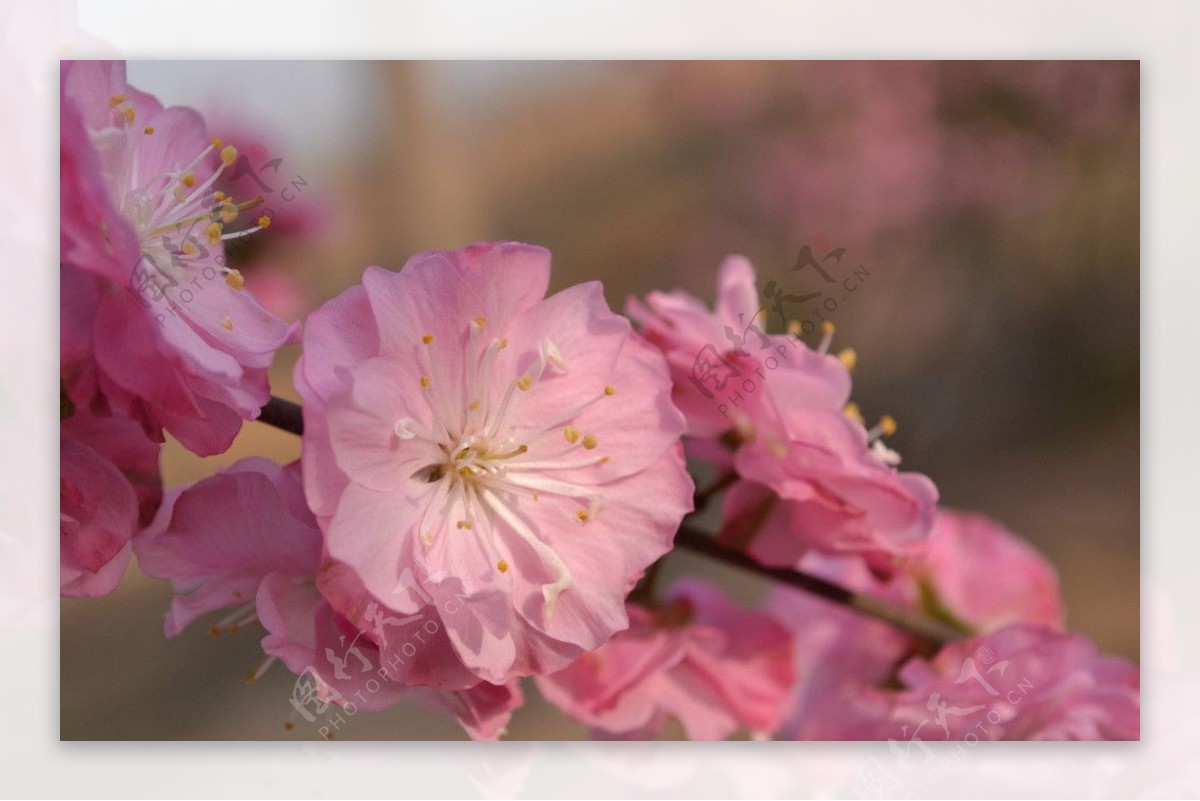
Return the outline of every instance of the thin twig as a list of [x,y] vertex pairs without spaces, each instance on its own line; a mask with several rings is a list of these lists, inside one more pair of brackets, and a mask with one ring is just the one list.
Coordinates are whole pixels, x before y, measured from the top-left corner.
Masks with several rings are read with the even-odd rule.
[[[686,526],[679,529],[674,543],[682,548],[726,564],[749,571],[883,621],[909,634],[922,643],[935,648],[947,642],[967,636],[970,632],[906,608],[894,605],[873,596],[857,593],[821,578],[786,568],[774,568],[761,565],[743,552],[724,546],[703,532]],[[300,404],[273,396],[261,412],[258,421],[297,435],[303,433],[303,419]]]
[[705,508],[710,500],[716,495],[726,489],[738,480],[738,475],[735,471],[730,470],[704,489],[697,491],[694,497],[694,503],[695,511],[698,512]]
[[273,395],[268,402],[261,410],[258,421],[296,435],[303,435],[303,424],[302,407],[296,403]]

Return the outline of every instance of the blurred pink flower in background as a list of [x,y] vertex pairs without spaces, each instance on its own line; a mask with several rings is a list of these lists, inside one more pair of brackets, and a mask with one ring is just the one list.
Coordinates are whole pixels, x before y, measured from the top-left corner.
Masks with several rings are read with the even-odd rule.
[[[314,193],[304,191],[305,179],[286,156],[273,135],[251,121],[222,110],[205,108],[210,129],[219,132],[222,141],[238,150],[237,160],[216,184],[217,188],[234,197],[265,197],[264,208],[271,210],[271,241],[279,238],[305,240],[319,237],[337,222],[338,207]],[[295,180],[300,186],[291,186]]]
[[61,137],[63,304],[72,311],[63,373],[67,392],[77,406],[117,407],[140,420],[155,437],[165,428],[191,450],[203,456],[226,450],[244,419],[253,419],[269,397],[266,373],[276,349],[297,337],[299,328],[271,317],[243,287],[241,275],[223,266],[223,241],[246,233],[227,234],[223,229],[250,205],[210,191],[212,185],[237,157],[236,151],[208,139],[202,118],[189,108],[167,108],[125,83],[124,62],[63,62]]
[[545,299],[551,256],[541,249],[507,242],[417,255],[398,273],[368,267],[362,283],[311,314],[294,380],[305,401],[304,461],[307,497],[326,535],[326,548],[340,569],[322,570],[320,586],[333,605],[357,624],[369,603],[397,616],[437,613],[461,663],[459,667],[396,662],[405,682],[458,689],[483,679],[501,685],[516,676],[560,668],[627,626],[623,597],[642,570],[669,549],[679,521],[691,507],[691,489],[678,440],[684,423],[668,398],[670,384],[661,356],[633,333],[628,322],[609,311],[598,283],[582,284]]
[[1002,704],[982,683],[970,688],[957,672],[971,652],[990,661],[977,667],[981,672],[1008,659],[1016,676],[1004,675],[1005,692],[1023,675],[1039,683],[1036,691],[1019,688],[1031,701],[1020,709],[1010,700],[1009,707],[994,714],[1021,721],[975,733],[982,739],[1136,739],[1136,668],[1121,660],[1097,657],[1094,646],[1081,636],[1061,634],[1063,610],[1054,568],[1024,541],[982,516],[939,509],[926,552],[907,560],[899,573],[886,581],[871,573],[864,564],[849,557],[806,556],[799,568],[858,591],[912,608],[979,635],[949,643],[930,662],[921,658],[919,644],[887,625],[790,589],[774,588],[766,606],[795,633],[798,683],[785,736],[796,739],[909,739],[922,721],[941,714],[930,693],[951,704],[974,726],[995,708],[991,701],[980,702],[979,691]]
[[540,693],[567,715],[592,728],[600,736],[647,740],[661,735],[670,719],[678,719],[690,740],[723,740],[742,728],[756,735],[770,735],[783,721],[793,680],[792,641],[787,630],[763,613],[738,608],[713,586],[696,580],[678,583],[655,610],[629,605],[630,628],[561,671],[536,679]]
[[893,698],[893,709],[875,736],[907,740],[918,735],[925,740],[964,740],[972,733],[981,739],[1037,740],[1137,740],[1140,735],[1140,697],[1138,669],[1125,660],[1100,656],[1094,644],[1081,635],[1061,633],[1029,625],[1011,625],[988,635],[956,641],[946,646],[931,660],[913,659],[898,671],[898,679],[906,689]]

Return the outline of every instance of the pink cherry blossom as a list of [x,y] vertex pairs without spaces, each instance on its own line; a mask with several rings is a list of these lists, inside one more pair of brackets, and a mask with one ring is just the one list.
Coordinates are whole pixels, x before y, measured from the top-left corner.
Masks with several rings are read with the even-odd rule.
[[[761,404],[761,397],[745,391],[743,381],[768,385],[779,384],[779,391],[800,405],[840,412],[849,399],[851,381],[847,366],[835,356],[810,348],[793,335],[773,335],[768,332],[767,310],[759,300],[754,267],[743,256],[729,256],[719,268],[716,308],[710,312],[701,301],[681,291],[650,293],[644,304],[633,297],[627,303],[627,314],[640,325],[643,336],[663,352],[671,369],[673,401],[686,417],[688,435],[705,438],[752,426],[760,415],[770,411]],[[746,397],[736,402],[730,398],[741,390]]]
[[138,424],[120,416],[98,416],[85,409],[74,409],[61,424],[60,465],[60,574],[62,594],[68,596],[95,596],[108,594],[115,589],[130,558],[130,540],[141,524],[149,521],[161,496],[161,482],[157,464],[159,447],[147,438]]
[[[267,631],[261,644],[269,659],[249,676],[255,679],[277,659],[298,676],[296,697],[304,708],[353,703],[358,710],[375,711],[390,707],[407,694],[408,688],[385,675],[378,641],[383,639],[378,630],[360,630],[336,612],[317,590],[316,576],[321,564],[321,533],[305,502],[299,462],[284,466],[257,457],[246,459],[197,484],[169,492],[153,524],[136,539],[135,547],[141,568],[150,575],[171,580],[177,593],[166,616],[165,633],[173,638],[198,617],[219,609],[232,611],[209,631],[234,633],[256,621]],[[517,686],[476,685],[453,692],[422,690],[416,700],[454,714],[472,737],[486,739],[498,737],[523,699]],[[424,646],[449,649],[445,641]],[[405,621],[418,629],[422,621]]]
[[900,669],[897,680],[906,688],[892,699],[892,710],[880,729],[880,736],[904,741],[918,735],[923,740],[963,740],[972,732],[981,739],[1037,740],[1135,740],[1140,738],[1140,685],[1138,670],[1125,660],[1100,656],[1094,644],[1081,635],[1060,633],[1036,626],[1012,625],[987,635],[951,643],[930,660],[913,659]]
[[939,508],[934,519],[933,529],[926,548],[903,567],[903,576],[895,583],[910,586],[909,598],[931,602],[979,631],[993,631],[1005,625],[1020,622],[1062,629],[1065,612],[1056,571],[1049,561],[1031,545],[997,522],[979,514]]
[[253,419],[269,397],[266,371],[277,348],[297,338],[299,329],[270,316],[243,287],[240,274],[223,266],[223,242],[258,229],[229,233],[223,228],[254,202],[240,204],[210,188],[237,156],[235,150],[209,140],[201,116],[186,107],[163,108],[158,101],[126,84],[123,62],[63,62],[61,92],[61,259],[63,266],[63,379],[76,405],[113,405],[140,420],[155,437],[165,428],[190,449],[204,456],[226,450],[244,419]]
[[898,456],[880,441],[895,429],[890,417],[868,431],[849,404],[851,351],[838,357],[828,354],[834,327],[828,326],[817,349],[810,348],[796,333],[769,335],[755,285],[755,270],[743,257],[729,257],[720,268],[716,309],[710,313],[701,302],[683,293],[651,293],[646,306],[631,300],[628,312],[641,323],[645,337],[663,351],[672,370],[673,400],[688,419],[689,452],[741,478],[726,493],[721,537],[726,543],[746,550],[767,565],[790,567],[808,550],[864,553],[879,570],[890,570],[896,557],[908,552],[928,536],[937,497],[936,487],[923,475],[896,471]]
[[628,625],[623,598],[634,577],[670,548],[680,518],[691,509],[691,490],[678,441],[684,422],[669,401],[670,384],[662,357],[633,333],[627,321],[609,311],[598,282],[576,286],[545,299],[551,259],[543,249],[510,243],[415,255],[399,274],[372,266],[358,285],[310,315],[294,380],[305,401],[304,461],[307,497],[325,532],[327,552],[341,568],[322,571],[321,589],[336,607],[359,625],[369,603],[395,616],[434,613],[457,654],[458,665],[413,662],[385,646],[386,662],[407,683],[457,689],[482,679],[502,685],[515,676],[557,670]]
[[[904,561],[898,573],[882,579],[859,558],[808,553],[799,567],[848,588],[954,622],[980,634],[948,645],[930,662],[920,658],[918,644],[894,628],[856,612],[789,589],[775,588],[766,606],[794,632],[798,683],[784,734],[793,739],[908,739],[923,719],[918,708],[932,703],[924,714],[936,713],[944,698],[971,699],[964,688],[948,693],[935,672],[974,648],[978,654],[1023,654],[1027,669],[1040,671],[1051,695],[1076,681],[1117,682],[1118,687],[1100,686],[1097,698],[1120,697],[1114,722],[1096,718],[1103,735],[1088,739],[1110,739],[1128,720],[1129,683],[1136,687],[1136,671],[1118,660],[1094,658],[1095,648],[1080,636],[1061,634],[1063,610],[1055,574],[1050,564],[1027,543],[983,516],[939,509],[924,551]],[[1039,707],[1049,715],[1036,724],[1048,732],[1075,731],[1076,711],[1052,710],[1041,701],[1026,706],[1023,715]],[[1090,679],[1046,673],[1058,658],[1076,660],[1070,670],[1097,674]],[[995,728],[988,737],[1027,739],[1013,728]],[[1091,697],[1085,693],[1070,703],[1085,706]],[[960,710],[982,703],[976,700],[954,707]],[[1084,659],[1081,649],[1093,655]]]
[[630,604],[630,628],[559,672],[536,678],[540,693],[569,716],[607,736],[646,740],[660,735],[671,718],[679,720],[690,740],[722,740],[740,729],[767,735],[779,726],[794,677],[791,641],[786,630],[764,614],[738,608],[716,589],[699,581],[680,582],[656,612]]
[[165,619],[165,635],[172,638],[199,617],[219,609],[232,609],[232,613],[212,630],[216,633],[231,626],[238,628],[258,618],[255,601],[261,586],[270,578],[277,575],[289,581],[312,584],[321,556],[321,536],[304,502],[298,462],[284,467],[264,458],[254,457],[239,461],[215,475],[193,485],[168,491],[152,524],[136,539],[135,548],[141,569],[149,575],[170,580],[177,591]]

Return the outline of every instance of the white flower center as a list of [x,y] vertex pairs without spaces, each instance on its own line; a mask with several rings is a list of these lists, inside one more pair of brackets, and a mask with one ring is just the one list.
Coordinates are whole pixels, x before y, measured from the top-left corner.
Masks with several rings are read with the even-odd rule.
[[513,419],[524,395],[538,391],[538,382],[548,373],[567,373],[569,368],[555,343],[543,338],[533,365],[510,381],[498,402],[489,403],[492,372],[497,355],[508,346],[508,340],[494,338],[483,347],[486,320],[481,317],[470,322],[471,354],[464,383],[466,397],[450,398],[433,384],[432,353],[438,346],[431,334],[422,337],[420,350],[424,374],[419,381],[434,418],[430,430],[409,416],[395,423],[394,434],[402,440],[421,439],[436,447],[429,450],[439,455],[419,470],[417,475],[437,485],[420,524],[421,540],[428,547],[439,534],[473,536],[502,574],[509,569],[494,532],[498,523],[504,523],[535,551],[555,580],[543,588],[548,618],[559,594],[573,583],[569,571],[558,556],[526,522],[516,507],[519,499],[548,504],[578,526],[590,522],[605,504],[596,489],[561,479],[559,473],[607,463],[611,456],[600,451],[601,440],[594,432],[583,433],[573,424],[585,409],[616,393],[613,387],[605,387],[594,396],[533,427],[513,425]]

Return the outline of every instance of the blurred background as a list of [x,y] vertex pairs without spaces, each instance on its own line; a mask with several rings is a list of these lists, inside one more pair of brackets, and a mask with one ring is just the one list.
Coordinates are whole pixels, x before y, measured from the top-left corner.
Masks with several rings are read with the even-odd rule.
[[[296,318],[358,281],[368,263],[398,269],[413,252],[494,239],[519,239],[548,247],[554,254],[553,290],[599,278],[614,309],[654,289],[683,288],[711,302],[716,268],[726,253],[744,253],[758,266],[760,291],[772,280],[795,297],[823,290],[823,297],[786,307],[789,318],[836,322],[835,348],[856,348],[855,399],[870,420],[888,412],[901,423],[893,441],[907,468],[931,475],[948,506],[985,512],[1037,545],[1059,569],[1071,626],[1096,640],[1102,650],[1137,660],[1139,639],[1139,76],[1138,62],[130,62],[129,81],[165,102],[201,109],[212,133],[238,145],[245,158],[235,173],[243,191],[264,194],[276,224],[231,254],[260,298],[282,316]],[[213,639],[201,624],[168,642],[160,634],[169,587],[132,569],[115,595],[98,600],[62,600],[60,736],[64,739],[317,739],[317,727],[298,718],[290,731],[292,676],[280,665],[251,687],[242,678],[263,659],[253,630]],[[299,456],[298,439],[250,422],[228,454],[201,460],[169,442],[162,459],[167,486],[192,482],[246,455],[265,454],[283,462]],[[385,713],[348,717],[338,739],[463,739],[452,720],[403,704]],[[579,738],[585,732],[542,703],[531,688],[509,731],[513,739]],[[664,573],[709,575],[749,604],[763,591],[759,581],[685,554],[672,554]],[[838,287],[851,280],[854,293],[832,292],[815,270],[790,270],[805,244],[818,254],[844,247],[843,258],[823,263]],[[296,398],[289,377],[299,349],[281,351],[271,377],[275,394]]]

